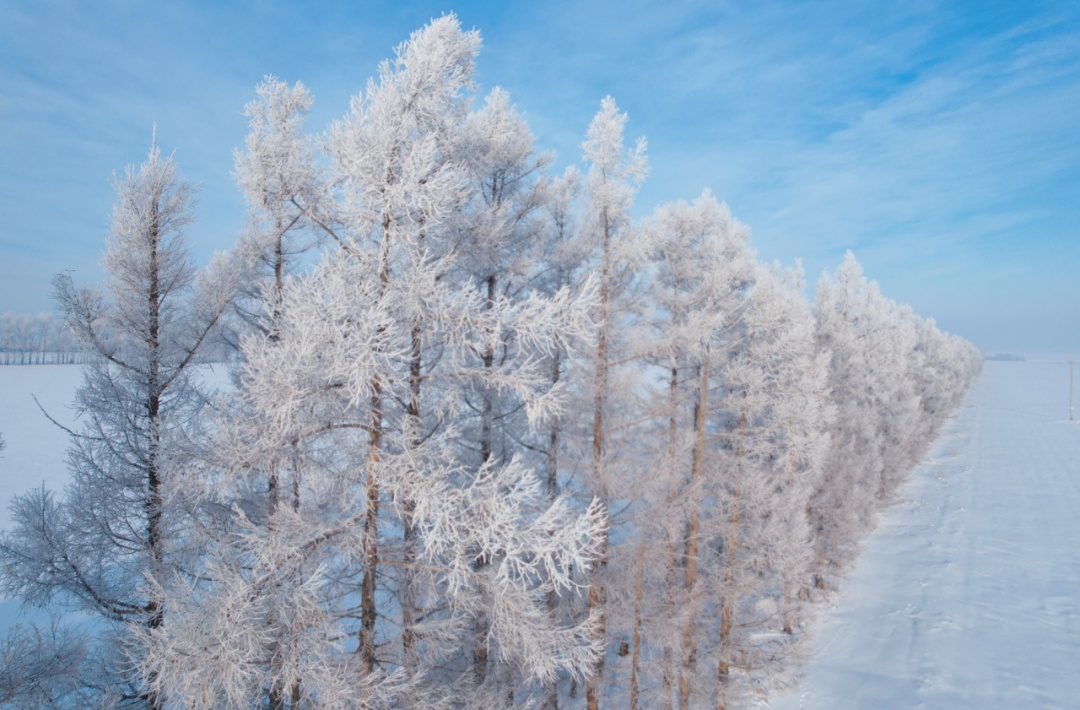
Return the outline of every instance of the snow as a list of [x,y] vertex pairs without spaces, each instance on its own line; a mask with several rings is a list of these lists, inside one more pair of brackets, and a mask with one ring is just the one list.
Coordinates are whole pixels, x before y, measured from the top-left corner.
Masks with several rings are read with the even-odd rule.
[[81,367],[76,365],[0,366],[0,432],[7,446],[0,454],[0,530],[11,527],[8,503],[13,496],[24,493],[43,484],[48,488],[61,491],[67,479],[66,454],[68,435],[60,428],[50,423],[34,400],[34,396],[52,418],[69,428],[75,424],[74,412],[71,407],[76,389],[81,382]]
[[829,708],[1076,708],[1080,692],[1080,520],[1080,424],[1068,422],[1068,366],[1060,363],[986,362],[983,374],[961,409],[946,426],[927,461],[911,476],[896,506],[887,511],[832,603],[818,618],[812,662],[804,669],[803,685],[772,700],[774,710]]
[[[13,497],[42,486],[61,494],[68,479],[66,456],[69,436],[62,428],[48,421],[42,409],[63,426],[74,428],[77,424],[72,406],[76,390],[82,382],[82,367],[77,365],[31,365],[27,366],[0,366],[0,433],[6,445],[0,453],[0,530],[10,529],[11,518],[8,506]],[[0,634],[17,619],[43,622],[49,617],[46,612],[31,610],[20,612],[20,601],[0,599]],[[205,385],[216,387],[227,386],[227,370],[223,367],[200,367],[199,372]]]
[[[6,445],[0,456],[0,530],[10,529],[10,514],[8,506],[12,498],[44,484],[46,488],[60,492],[67,481],[66,451],[69,437],[61,428],[49,422],[33,398],[58,422],[68,427],[75,426],[75,414],[71,407],[76,389],[82,380],[81,367],[76,365],[30,365],[26,366],[0,366],[0,432]],[[30,610],[21,615],[19,600],[0,600],[0,634],[16,620],[47,621],[48,613]]]

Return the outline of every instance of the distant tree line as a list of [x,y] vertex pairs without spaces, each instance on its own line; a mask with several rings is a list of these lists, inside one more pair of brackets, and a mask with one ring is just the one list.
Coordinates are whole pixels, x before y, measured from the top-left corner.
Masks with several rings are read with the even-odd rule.
[[0,316],[0,365],[81,364],[86,362],[88,356],[82,345],[62,320],[54,317],[52,313],[42,312],[35,315],[14,313],[9,311]]
[[[757,702],[802,659],[814,609],[838,584],[880,509],[891,501],[980,370],[975,347],[883,296],[850,253],[807,302],[801,269],[760,264],[749,244],[749,230],[709,193],[659,207],[644,221],[630,218],[637,189],[647,172],[646,142],[624,143],[625,114],[607,97],[584,133],[583,168],[553,174],[524,120],[501,89],[480,98],[472,76],[481,40],[450,14],[413,33],[326,134],[314,138],[302,128],[312,99],[305,87],[268,77],[247,109],[251,131],[235,158],[236,179],[248,202],[248,226],[231,251],[198,270],[183,247],[183,231],[194,217],[192,188],[154,143],[145,163],[116,178],[117,201],[104,258],[105,288],[76,285],[68,273],[53,282],[64,322],[89,354],[75,405],[81,422],[69,449],[70,484],[63,493],[39,489],[14,499],[13,528],[0,539],[0,591],[32,604],[77,610],[99,620],[79,633],[63,625],[15,629],[0,644],[0,706],[169,708],[734,708]],[[231,390],[209,393],[192,367],[222,342],[236,346]]]

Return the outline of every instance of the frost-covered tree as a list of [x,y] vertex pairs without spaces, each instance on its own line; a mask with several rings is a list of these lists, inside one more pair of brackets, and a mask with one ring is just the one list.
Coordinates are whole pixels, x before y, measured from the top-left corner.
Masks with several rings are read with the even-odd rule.
[[[825,472],[811,504],[819,586],[825,585],[825,577],[840,570],[855,555],[857,541],[873,526],[877,509],[888,503],[912,467],[925,452],[935,432],[978,371],[971,347],[934,347],[936,328],[917,317],[910,309],[883,297],[876,283],[868,280],[850,251],[835,275],[825,274],[819,282],[814,310],[819,347],[830,355],[829,384],[837,412]],[[956,375],[935,380],[933,373],[940,369]]]
[[748,245],[748,230],[707,192],[692,203],[677,202],[659,209],[651,222],[653,257],[649,291],[652,359],[649,412],[656,453],[635,528],[638,536],[634,563],[629,706],[694,707],[706,697],[718,697],[722,706],[748,693],[792,646],[800,617],[798,593],[807,584],[811,546],[805,509],[820,468],[829,416],[825,362],[815,347],[812,315],[798,288],[798,275],[758,266]]
[[[830,355],[830,386],[837,409],[837,418],[831,434],[830,459],[813,504],[819,575],[836,570],[853,554],[854,544],[869,527],[876,487],[872,477],[879,476],[882,464],[874,432],[876,415],[875,388],[877,378],[866,360],[868,354],[863,345],[866,329],[874,329],[873,308],[878,295],[849,251],[836,276],[824,275],[818,283],[815,310],[819,347]],[[819,576],[818,585],[823,584],[823,577]]]
[[629,702],[635,708],[643,697],[647,704],[671,707],[677,681],[688,685],[696,656],[691,626],[702,621],[687,609],[688,600],[698,595],[700,529],[709,401],[711,387],[707,384],[717,358],[716,347],[732,330],[742,311],[741,303],[752,274],[753,261],[746,245],[747,229],[731,218],[730,212],[707,192],[692,203],[678,202],[658,208],[649,226],[652,263],[650,276],[648,325],[652,383],[647,411],[652,423],[648,439],[653,442],[653,469],[644,472],[646,486],[641,488],[642,501],[637,512],[633,585],[634,593]]
[[[76,402],[84,424],[72,437],[72,484],[62,497],[42,490],[15,500],[15,529],[0,542],[3,590],[36,604],[55,600],[100,618],[89,640],[64,628],[21,627],[0,642],[0,705],[301,708],[568,706],[643,708],[733,707],[781,682],[800,649],[815,584],[841,569],[979,370],[975,349],[882,295],[849,254],[835,276],[823,276],[812,311],[802,295],[802,274],[757,264],[744,227],[710,194],[664,206],[640,224],[631,220],[633,197],[646,172],[645,143],[624,146],[625,114],[604,98],[583,143],[585,167],[552,177],[524,119],[501,88],[480,101],[473,77],[481,39],[449,14],[410,35],[321,139],[303,133],[312,98],[304,87],[266,77],[248,108],[249,134],[234,163],[249,218],[235,250],[200,277],[190,265],[178,237],[191,216],[191,192],[154,146],[147,164],[118,182],[118,204],[106,258],[109,295],[55,281],[67,322],[93,355]],[[208,406],[190,370],[217,329],[235,348],[233,388]],[[48,319],[0,318],[8,356],[32,361],[50,335]]]
[[[550,156],[535,154],[533,135],[505,92],[497,88],[488,95],[482,107],[465,115],[460,127],[455,131],[452,161],[461,166],[468,182],[467,199],[460,210],[455,229],[446,235],[456,253],[467,254],[447,277],[464,289],[477,288],[492,309],[500,299],[517,303],[543,290],[536,281],[543,267],[538,250],[542,226],[539,216],[544,196],[542,176]],[[518,398],[495,386],[464,392],[467,413],[461,423],[462,460],[477,470],[489,461],[520,457],[534,465],[543,464],[541,440],[529,425]],[[474,354],[478,365],[489,371],[522,358],[523,343],[493,334],[486,335],[484,348]],[[487,648],[487,621],[481,618],[475,631],[474,672],[478,683],[483,683],[491,671],[512,673],[511,669],[494,669]],[[552,355],[545,351],[529,352],[530,357],[545,360]]]
[[[515,697],[525,701],[559,674],[584,675],[598,657],[594,616],[560,624],[548,609],[548,596],[579,593],[573,571],[591,565],[606,520],[597,505],[576,511],[567,498],[548,498],[541,468],[502,444],[476,456],[476,393],[494,393],[501,408],[523,412],[521,436],[530,437],[566,406],[564,393],[552,386],[543,353],[567,350],[590,337],[591,295],[489,293],[459,246],[464,230],[490,219],[506,225],[480,192],[486,182],[455,159],[469,114],[470,78],[480,39],[448,15],[413,34],[329,134],[333,218],[319,220],[331,243],[312,273],[286,282],[277,331],[246,336],[237,395],[249,416],[216,421],[215,455],[190,467],[172,492],[207,525],[195,576],[176,575],[158,588],[170,611],[165,624],[144,636],[149,656],[143,673],[164,697],[212,707],[385,706],[486,706]],[[247,503],[262,470],[288,470],[298,495],[270,511]],[[492,248],[513,233],[492,232]],[[232,516],[214,520],[231,505]]]
[[329,216],[323,214],[326,191],[323,174],[316,167],[316,143],[302,132],[304,122],[312,104],[312,97],[301,82],[291,86],[269,75],[256,89],[258,99],[248,104],[245,111],[250,120],[245,150],[234,153],[235,177],[249,205],[248,223],[234,251],[237,267],[243,273],[241,297],[237,299],[237,312],[244,326],[272,333],[279,318],[285,280],[297,267],[304,254],[317,246],[326,233],[317,224]]
[[[607,96],[590,124],[582,147],[588,168],[584,183],[584,204],[579,237],[587,247],[586,254],[599,279],[596,322],[597,338],[592,358],[591,381],[580,381],[579,387],[592,398],[587,410],[591,415],[591,435],[589,440],[587,490],[601,499],[607,509],[626,492],[623,486],[631,477],[619,473],[621,463],[635,460],[633,449],[612,443],[613,419],[633,417],[633,412],[619,406],[618,397],[631,392],[633,376],[622,378],[623,373],[616,371],[615,361],[633,362],[626,349],[628,339],[628,308],[635,274],[646,253],[643,242],[635,237],[630,218],[630,210],[636,189],[647,173],[646,144],[642,138],[629,150],[625,148],[623,136],[628,116],[619,111],[614,99]],[[602,557],[589,575],[589,608],[600,613],[598,639],[606,644],[607,583],[605,576],[609,540],[604,540]],[[590,710],[599,707],[604,661],[601,656],[586,685],[586,701]],[[623,440],[630,442],[632,435],[630,431],[622,429]]]
[[93,683],[79,673],[86,670],[87,641],[85,635],[74,629],[55,621],[47,626],[16,623],[9,627],[0,642],[0,708],[30,708],[85,707],[94,705],[95,695],[86,687]]
[[716,382],[716,409],[710,416],[717,447],[711,451],[714,466],[720,466],[720,489],[712,489],[716,510],[702,546],[706,558],[714,554],[715,563],[702,562],[709,571],[722,570],[707,581],[719,604],[719,628],[714,647],[705,655],[718,668],[718,707],[730,705],[754,689],[766,688],[798,640],[794,634],[802,618],[797,595],[808,586],[812,548],[806,510],[823,464],[831,414],[825,361],[816,350],[811,312],[797,288],[798,278],[758,266],[735,332],[739,338],[731,343]]
[[199,274],[192,266],[183,244],[183,231],[192,219],[193,190],[177,176],[173,159],[162,157],[155,143],[145,163],[115,180],[117,195],[111,234],[101,263],[108,277],[107,296],[92,288],[75,286],[68,274],[55,278],[55,295],[66,322],[91,354],[74,406],[83,426],[72,432],[68,459],[71,479],[62,497],[43,489],[16,498],[12,504],[14,526],[0,544],[3,592],[37,606],[53,602],[94,615],[102,620],[95,647],[101,703],[160,707],[161,702],[141,681],[132,660],[125,656],[131,627],[158,628],[165,610],[147,586],[164,580],[180,562],[174,516],[162,503],[162,491],[171,470],[187,449],[187,433],[203,402],[191,372],[204,343],[229,303],[230,289],[224,273]]

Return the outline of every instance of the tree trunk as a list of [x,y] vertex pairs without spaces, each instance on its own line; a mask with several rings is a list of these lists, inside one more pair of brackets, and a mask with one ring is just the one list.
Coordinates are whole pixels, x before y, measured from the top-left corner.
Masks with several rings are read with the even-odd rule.
[[[159,452],[160,438],[159,424],[161,400],[160,323],[161,295],[160,270],[158,247],[160,239],[158,205],[159,196],[155,194],[153,198],[151,219],[148,303],[148,331],[147,336],[148,356],[147,445],[147,539],[149,555],[149,574],[156,578],[160,575],[163,555],[162,544],[162,506]],[[163,622],[164,612],[157,600],[151,598],[147,604],[147,626],[151,629],[158,629]],[[153,710],[159,710],[163,707],[162,700],[156,693],[150,692],[147,697],[148,702]]]
[[632,637],[632,649],[631,672],[629,706],[631,710],[637,710],[639,694],[639,669],[641,636],[640,632],[641,618],[643,563],[646,536],[643,532],[638,547],[636,564],[634,618]]
[[[370,402],[371,415],[367,487],[367,506],[364,525],[364,571],[361,583],[361,626],[358,651],[361,656],[361,665],[365,675],[372,673],[376,664],[375,647],[375,626],[377,617],[376,578],[378,563],[378,525],[380,489],[377,470],[380,462],[383,430],[382,401],[382,381],[376,377],[371,383],[372,394]],[[380,247],[380,297],[384,294],[389,282],[390,216],[384,215],[382,225],[382,239]]]
[[[592,466],[594,485],[603,487],[604,426],[603,422],[608,376],[607,349],[607,333],[610,301],[610,246],[611,230],[608,213],[605,207],[602,214],[603,239],[601,261],[600,310],[595,379]],[[598,577],[599,569],[606,566],[608,533],[605,527],[601,543],[601,556],[593,570],[590,580],[588,598],[590,611],[600,608],[597,636],[606,650],[606,590]],[[603,673],[604,655],[602,651],[586,684],[587,710],[599,710],[599,684]]]
[[[673,353],[669,384],[669,403],[670,407],[669,422],[668,457],[671,468],[670,475],[671,481],[675,481],[678,473],[677,450],[678,418],[678,371],[676,357]],[[665,642],[663,653],[662,683],[663,693],[661,708],[665,710],[672,710],[675,681],[674,650],[669,642]],[[668,590],[674,590],[676,584],[677,548],[674,540],[669,539],[666,583]],[[670,502],[670,490],[666,499]]]
[[[744,445],[747,423],[745,405],[741,410],[738,424],[739,434],[737,438],[735,480],[731,493],[732,498],[729,522],[729,534],[726,543],[724,585],[724,591],[721,602],[721,621],[719,651],[719,675],[721,686],[718,696],[719,700],[718,710],[723,710],[726,687],[730,681],[731,639],[735,601],[735,570],[740,520],[739,502],[743,468]],[[745,403],[748,393],[744,384],[742,396]],[[750,353],[748,348],[747,358],[749,361]]]
[[707,345],[701,370],[698,391],[698,400],[695,405],[695,437],[691,484],[693,503],[688,529],[686,560],[685,585],[688,603],[688,608],[683,630],[683,660],[680,678],[680,710],[688,710],[690,702],[692,678],[696,668],[696,646],[693,636],[695,617],[693,613],[693,595],[698,571],[699,503],[700,487],[703,474],[703,458],[705,442],[705,426],[708,408],[708,393],[710,362],[710,353]]
[[371,400],[371,427],[367,485],[367,506],[364,525],[364,571],[361,584],[361,626],[359,646],[362,667],[365,675],[373,672],[376,663],[374,638],[377,613],[375,589],[378,554],[379,483],[377,469],[381,456],[382,421],[381,404],[381,382],[377,379],[372,382],[373,394]]
[[[413,566],[417,557],[416,548],[417,543],[414,523],[415,501],[410,498],[405,501],[403,507],[403,554],[404,562],[402,596],[402,641],[404,661],[407,666],[412,666],[415,659],[415,633],[416,609],[414,575]],[[410,444],[413,448],[420,446],[421,428],[420,408],[421,404],[421,377],[422,371],[421,326],[417,323],[411,331],[410,394],[410,399],[407,408],[407,415],[412,431]]]

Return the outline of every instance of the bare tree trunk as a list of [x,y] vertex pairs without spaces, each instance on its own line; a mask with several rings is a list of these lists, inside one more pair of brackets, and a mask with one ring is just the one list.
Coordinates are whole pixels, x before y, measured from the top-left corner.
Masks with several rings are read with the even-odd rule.
[[639,694],[639,669],[641,636],[640,632],[641,622],[641,614],[643,563],[646,536],[643,531],[638,547],[636,563],[634,616],[633,630],[631,643],[633,647],[631,665],[630,695],[629,700],[630,710],[637,710]]
[[[490,629],[490,623],[485,615],[479,615],[476,621],[474,632],[474,679],[478,688],[487,680],[489,657],[487,639]],[[487,465],[492,457],[493,447],[493,406],[490,393],[484,386],[481,419],[481,466]],[[482,357],[485,375],[490,373],[494,364],[494,344],[492,334],[489,333],[486,346]],[[494,306],[496,287],[496,276],[492,273],[484,282],[486,289],[486,308],[490,311]],[[481,559],[475,564],[478,570],[487,566],[487,559]]]
[[[611,228],[606,207],[602,215],[603,240],[601,261],[600,310],[595,379],[592,466],[594,485],[602,485],[603,478],[604,430],[604,410],[608,385],[607,334],[610,302],[610,248]],[[588,597],[590,611],[600,608],[597,636],[606,650],[606,590],[598,577],[599,569],[605,566],[609,533],[605,529],[601,543],[601,557],[594,566],[590,581]],[[599,710],[599,685],[604,665],[604,654],[602,651],[593,670],[586,683],[587,710]]]
[[[722,600],[719,651],[719,677],[721,686],[718,695],[718,710],[724,710],[725,705],[726,689],[730,681],[730,671],[732,651],[731,642],[735,601],[735,582],[734,577],[737,553],[739,548],[738,539],[740,520],[739,500],[743,466],[744,446],[747,423],[745,405],[740,412],[736,453],[735,482],[732,488],[728,538],[726,542],[724,585]],[[744,403],[748,395],[744,384],[742,395]],[[747,355],[749,361],[750,355],[749,349]]]
[[[373,672],[376,663],[375,646],[375,626],[377,617],[376,578],[378,563],[378,524],[380,491],[378,469],[381,459],[381,450],[383,430],[382,394],[383,382],[377,377],[371,381],[372,394],[370,402],[371,412],[371,423],[367,486],[367,506],[364,525],[364,571],[361,583],[361,625],[358,650],[365,675]],[[382,225],[382,240],[380,248],[380,295],[385,293],[389,280],[390,216],[385,214]]]
[[[403,506],[403,556],[404,562],[402,596],[402,642],[404,663],[408,666],[412,666],[415,659],[415,633],[416,613],[415,584],[413,567],[416,559],[416,538],[414,521],[415,501],[407,498]],[[418,323],[411,331],[410,398],[407,408],[407,415],[413,429],[410,444],[415,447],[419,446],[421,434],[421,379],[422,369],[421,328]]]
[[373,672],[376,663],[374,638],[377,613],[375,589],[378,554],[379,485],[377,468],[381,459],[382,417],[381,407],[382,385],[380,380],[376,379],[372,382],[373,394],[371,400],[371,427],[367,485],[367,507],[364,525],[364,572],[361,584],[361,627],[359,645],[362,666],[365,674]]
[[[558,461],[559,429],[560,423],[557,421],[552,423],[549,436],[547,456],[547,471],[546,492],[549,504],[554,502],[558,494]],[[544,682],[542,705],[543,710],[558,710],[558,685],[557,681]],[[552,387],[558,383],[561,375],[561,353],[557,350],[553,358],[551,375]],[[558,595],[553,588],[547,594],[547,607],[549,611],[554,611],[558,604]]]
[[703,458],[705,442],[705,425],[707,417],[710,362],[709,349],[707,345],[701,370],[698,391],[698,400],[695,405],[695,437],[691,484],[693,503],[688,529],[686,561],[685,584],[688,601],[688,608],[683,630],[683,660],[680,678],[680,710],[688,710],[690,701],[692,680],[696,667],[696,646],[693,636],[695,616],[693,612],[694,606],[692,599],[697,578],[698,560],[699,514],[699,490],[703,474]]
[[[675,480],[677,473],[678,395],[678,371],[676,357],[673,353],[669,384],[669,403],[670,407],[669,420],[668,458],[671,469],[671,481]],[[674,657],[674,650],[669,642],[665,642],[663,653],[662,685],[663,689],[662,710],[672,710],[675,680]],[[667,588],[673,591],[676,585],[675,572],[677,564],[677,549],[674,541],[669,539],[669,544],[666,580]],[[670,492],[668,498],[670,502]]]
[[[784,575],[783,575],[781,604],[783,629],[784,633],[791,635],[793,634],[793,613],[792,605],[799,603],[792,597],[791,586]],[[787,459],[787,487],[789,491],[794,490],[795,478],[795,473],[794,452],[789,452]]]
[[[147,516],[147,538],[149,554],[149,574],[158,578],[163,555],[162,544],[162,503],[159,452],[160,436],[159,425],[161,398],[160,325],[161,291],[158,247],[160,236],[158,229],[158,202],[159,196],[155,194],[153,199],[151,220],[148,304],[149,315],[147,344],[149,352],[148,373],[148,398],[146,404],[148,421],[147,480],[146,512]],[[147,604],[147,626],[151,629],[158,629],[163,622],[164,612],[157,600],[151,598]],[[162,700],[156,693],[150,692],[147,696],[148,704],[155,710],[163,708]]]

